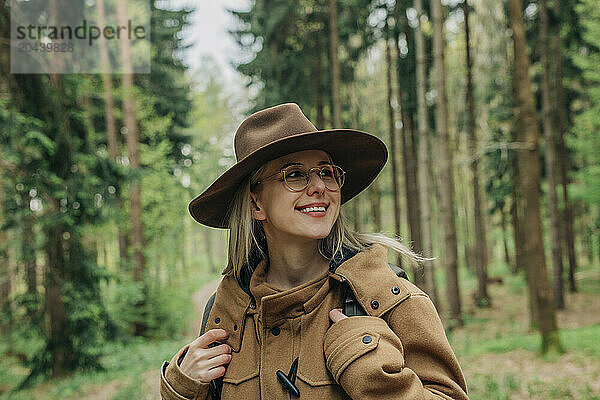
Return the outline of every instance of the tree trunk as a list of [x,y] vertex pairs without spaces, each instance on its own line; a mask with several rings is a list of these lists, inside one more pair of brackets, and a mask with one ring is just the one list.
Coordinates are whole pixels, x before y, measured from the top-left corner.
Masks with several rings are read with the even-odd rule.
[[464,228],[463,233],[464,240],[462,242],[464,250],[464,264],[466,267],[477,275],[477,271],[475,267],[475,248],[471,241],[471,235],[470,224],[471,218],[469,214],[470,206],[468,190],[468,184],[466,180],[460,180],[456,187],[456,192],[458,196],[464,196],[455,201],[457,209],[462,209],[461,213],[463,216],[462,220]]
[[520,171],[528,172],[520,174],[519,184],[524,204],[524,252],[523,256],[527,263],[529,274],[528,283],[538,310],[538,324],[542,339],[542,346],[541,351],[545,353],[550,350],[562,351],[558,330],[553,297],[548,280],[542,234],[542,226],[539,195],[541,175],[541,168],[539,156],[539,131],[530,79],[528,74],[529,66],[521,0],[509,0],[510,22],[513,33],[514,57],[514,79],[513,83],[515,99],[515,120],[519,142],[524,146],[518,150],[518,162]]
[[[46,255],[45,288],[45,306],[49,324],[48,340],[46,345],[51,354],[52,378],[64,377],[72,368],[73,344],[70,340],[70,326],[67,315],[63,290],[63,286],[65,279],[65,247],[69,246],[65,242],[64,235],[70,235],[69,229],[63,222],[45,226],[44,232],[46,238],[45,251]],[[62,102],[64,91],[61,75],[55,74],[50,74],[50,82],[56,92],[58,100],[56,118],[59,122],[56,141],[61,150],[60,159],[60,165],[55,165],[55,172],[64,179],[71,164],[71,132],[69,119],[66,115],[65,106]],[[58,7],[55,0],[51,1],[49,24],[55,24]],[[60,208],[56,200],[50,196],[49,206],[52,213],[56,214],[60,213]]]
[[52,378],[63,377],[68,371],[71,364],[71,346],[68,340],[70,327],[67,319],[62,289],[64,281],[64,267],[65,261],[63,255],[63,236],[65,227],[61,225],[46,228],[46,236],[48,241],[46,246],[47,262],[45,281],[45,295],[46,309],[49,316],[50,328],[48,347],[51,351],[52,357]]
[[322,64],[321,55],[322,49],[320,40],[319,35],[315,35],[316,54],[315,65],[315,104],[317,116],[317,129],[324,129],[325,121],[323,110],[322,89],[321,75],[322,71]]
[[27,287],[27,293],[31,295],[37,295],[37,281],[36,258],[34,245],[35,243],[33,229],[33,217],[30,209],[28,192],[27,193],[22,194],[22,207],[23,217],[21,221],[22,234],[21,249],[23,265],[25,273],[25,279]]
[[[50,327],[47,348],[51,352],[52,378],[64,377],[68,371],[72,369],[73,345],[70,341],[70,325],[68,320],[63,292],[63,286],[65,278],[65,259],[64,248],[66,247],[64,235],[70,235],[69,228],[62,223],[58,223],[51,226],[47,225],[45,229],[46,242],[45,251],[47,260],[45,276],[45,305]],[[71,164],[71,132],[69,119],[66,115],[65,105],[61,103],[64,98],[64,92],[62,78],[60,74],[49,74],[50,81],[58,99],[56,118],[59,122],[56,141],[61,150],[60,159],[60,165],[55,166],[57,174],[64,179]],[[59,7],[56,0],[51,0],[49,10],[49,25],[56,25]],[[56,214],[60,213],[59,205],[54,198],[50,197],[50,210]],[[63,65],[63,59],[53,59],[53,70],[60,70]]]
[[[406,201],[406,211],[413,247],[416,243],[417,249],[422,249],[422,242],[420,228],[418,209],[418,186],[416,176],[417,172],[415,158],[416,154],[412,150],[412,139],[415,135],[413,133],[414,128],[412,119],[409,114],[404,92],[401,84],[397,84],[397,95],[400,111],[402,124],[401,135],[402,153],[404,165],[404,177]],[[400,68],[400,51],[398,38],[395,33],[392,35],[396,51],[396,57],[398,77],[398,83],[402,78]],[[424,272],[422,268],[413,268],[416,285],[423,286],[425,281]],[[394,19],[397,25],[401,19],[399,9],[399,2],[397,1],[394,8]],[[402,17],[403,24],[407,25],[408,22],[406,17]],[[394,32],[392,28],[390,32]]]
[[[569,291],[573,293],[577,291],[576,281],[574,276],[577,269],[577,262],[575,252],[573,223],[571,207],[568,192],[568,183],[569,185],[568,172],[569,169],[567,151],[564,140],[564,135],[567,128],[567,120],[562,68],[562,49],[561,44],[560,29],[555,29],[553,37],[553,46],[552,53],[556,66],[556,75],[555,79],[556,91],[556,105],[558,121],[558,140],[561,185],[563,189],[563,203],[564,207],[562,215],[562,229],[564,237],[564,241],[567,252],[569,265],[568,277],[569,287]],[[555,14],[560,16],[560,2],[555,0]]]
[[[520,198],[518,185],[519,177],[517,161],[516,156],[512,160],[512,169],[513,173],[512,177],[512,198],[510,211],[513,231],[513,237],[515,249],[515,260],[513,268],[513,273],[525,270],[522,260],[523,248],[523,244],[522,240],[523,234],[521,221],[522,216],[519,215],[519,200]],[[516,141],[517,137],[514,137],[514,141]]]
[[[522,270],[529,285],[529,267],[525,264],[523,256],[525,252],[523,239],[524,235],[523,223],[524,219],[522,215],[519,211],[523,209],[521,196],[519,190],[519,172],[518,168],[517,157],[514,157],[512,161],[513,165],[513,190],[512,197],[511,212],[515,250],[515,262],[513,272],[515,274]],[[537,303],[534,299],[534,291],[528,290],[528,306],[530,318],[530,325],[533,329],[536,326],[538,318],[537,311]],[[516,142],[520,139],[516,136],[512,139]]]
[[[4,311],[8,307],[11,289],[11,281],[12,271],[10,270],[10,266],[8,254],[8,237],[6,229],[0,229],[0,310]],[[4,179],[2,170],[0,172],[0,226],[5,225],[5,213],[4,215],[5,203]],[[4,330],[5,326],[0,326],[3,330],[3,333],[7,333]]]
[[506,226],[506,215],[505,215],[503,207],[500,210],[501,222],[502,236],[503,240],[504,260],[507,266],[511,265],[511,262],[506,238],[508,234]]
[[445,86],[444,47],[442,8],[441,0],[434,0],[431,2],[433,25],[433,43],[435,79],[435,86],[437,91],[435,112],[436,132],[439,140],[441,177],[442,181],[441,193],[442,197],[442,212],[445,236],[446,286],[447,297],[450,311],[450,326],[462,326],[461,306],[458,275],[456,226],[454,208],[454,194],[453,161],[449,140],[447,106],[447,98]]
[[[344,98],[349,99],[349,103],[350,119],[349,124],[358,128],[361,126],[360,119],[360,108],[357,101],[355,94],[359,91],[354,88],[347,86],[346,94],[345,93]],[[363,225],[361,205],[361,196],[356,196],[349,202],[352,209],[354,227],[354,231],[359,232],[363,232]]]
[[[118,153],[118,144],[115,119],[113,114],[114,104],[112,93],[112,87],[111,68],[109,60],[109,56],[106,44],[106,39],[101,34],[98,42],[99,48],[99,52],[102,68],[102,77],[104,93],[103,92],[107,139],[109,153],[112,159],[116,160]],[[104,0],[96,0],[96,4],[98,9],[98,21],[100,26],[105,26],[105,19]]]
[[[425,96],[426,90],[426,71],[425,44],[421,25],[423,13],[423,7],[422,0],[415,0],[415,8],[417,12],[417,17],[419,22],[416,28],[415,40],[416,54],[416,74],[418,117],[419,140],[418,145],[418,192],[422,246],[424,256],[429,257],[433,257],[431,223],[431,212],[430,189],[431,183],[428,173],[430,169],[428,165],[429,153],[428,139],[429,133],[429,128]],[[434,278],[434,265],[432,260],[428,260],[423,263],[425,278],[425,289],[439,311],[440,309],[440,303]]]
[[[110,157],[116,162],[119,155],[119,143],[114,115],[114,101],[112,93],[113,89],[110,61],[105,38],[101,34],[99,40],[99,52],[103,73],[101,74],[103,85],[103,92],[106,130],[107,136],[107,141]],[[127,232],[119,223],[117,229],[118,229],[119,257],[119,263],[121,270],[125,270],[128,256],[128,249]],[[104,0],[97,0],[96,4],[98,8],[98,21],[100,26],[105,26],[105,17]],[[121,197],[121,192],[118,192],[117,206],[120,211],[124,210]]]
[[477,290],[475,296],[476,305],[481,306],[490,306],[490,300],[487,289],[487,252],[486,246],[487,242],[484,215],[481,210],[482,206],[485,202],[480,198],[479,175],[479,160],[477,156],[477,139],[475,129],[475,108],[473,96],[473,84],[469,21],[469,7],[468,0],[464,0],[462,5],[464,13],[465,25],[466,64],[467,66],[467,84],[466,99],[468,115],[468,128],[470,153],[472,157],[471,167],[471,171],[473,179],[474,218],[475,232],[475,245],[476,255],[475,264],[478,281]]
[[[124,92],[123,107],[123,112],[126,131],[127,145],[131,167],[134,172],[138,170],[140,166],[138,151],[138,136],[135,105],[133,77],[133,66],[131,57],[130,42],[127,40],[120,40],[120,47],[121,55],[125,73],[122,76],[122,83]],[[138,177],[132,184],[130,196],[130,213],[132,233],[132,244],[134,255],[134,263],[133,279],[137,282],[141,282],[144,289],[145,257],[143,252],[144,246],[144,231],[142,218],[141,185]],[[128,14],[125,2],[118,2],[116,7],[119,24],[123,26],[127,26]],[[143,336],[147,328],[143,322],[139,321],[135,323],[135,336]],[[142,317],[145,299],[136,304],[136,305]]]
[[374,232],[382,232],[381,211],[381,197],[379,189],[378,180],[374,180],[371,184],[368,189],[369,195],[371,216]]
[[577,214],[580,215],[579,222],[579,230],[581,238],[582,246],[582,253],[586,259],[589,264],[593,264],[595,257],[593,234],[592,226],[594,225],[590,207],[584,202],[580,200],[579,203],[580,212]]
[[333,128],[342,128],[341,113],[340,86],[340,67],[338,57],[338,47],[339,45],[337,19],[337,0],[329,0],[329,14],[331,57],[332,85],[333,115]]
[[217,272],[217,266],[214,260],[213,253],[212,249],[213,249],[212,243],[211,232],[209,228],[202,227],[202,233],[204,241],[205,246],[205,250],[211,273],[212,272]]
[[[390,28],[388,24],[388,16],[386,16],[385,25],[385,46],[386,68],[386,81],[387,95],[386,100],[388,112],[388,125],[390,141],[390,152],[393,193],[394,215],[394,233],[396,237],[400,237],[400,220],[401,216],[399,192],[397,157],[396,141],[394,112],[392,105],[392,73],[391,50],[389,40],[390,32]],[[397,262],[398,266],[402,265],[401,255],[397,255]]]
[[549,30],[548,12],[546,0],[540,0],[540,39],[541,43],[540,50],[541,62],[543,67],[541,87],[542,95],[542,108],[544,133],[546,148],[546,154],[545,161],[548,184],[548,205],[549,209],[551,240],[550,240],[553,277],[553,288],[555,304],[557,309],[564,309],[564,294],[562,274],[563,270],[560,233],[560,224],[555,179],[556,175],[555,168],[555,138],[553,112],[551,99],[550,76],[550,55]]

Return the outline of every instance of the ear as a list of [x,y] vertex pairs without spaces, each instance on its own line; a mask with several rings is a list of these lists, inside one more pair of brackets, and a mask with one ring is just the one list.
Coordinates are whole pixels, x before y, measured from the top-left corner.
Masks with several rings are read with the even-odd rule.
[[251,192],[250,193],[252,205],[252,218],[256,220],[266,220],[266,216],[264,212],[261,207],[260,201],[255,193]]

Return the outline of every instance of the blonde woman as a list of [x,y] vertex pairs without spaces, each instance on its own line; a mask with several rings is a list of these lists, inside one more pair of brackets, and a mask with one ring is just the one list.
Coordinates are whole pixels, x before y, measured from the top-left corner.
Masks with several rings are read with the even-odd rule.
[[[230,229],[228,263],[216,293],[209,302],[198,338],[183,348],[161,367],[161,396],[165,399],[361,399],[467,399],[466,384],[460,367],[447,339],[435,308],[426,294],[401,276],[397,268],[387,264],[388,248],[414,260],[420,258],[399,242],[383,235],[357,233],[349,229],[341,212],[341,206],[368,186],[383,168],[387,158],[386,146],[373,135],[348,129],[318,131],[296,104],[283,104],[253,114],[240,125],[235,136],[236,163],[190,204],[191,215],[201,224]],[[341,312],[346,299],[353,299],[353,311]]]

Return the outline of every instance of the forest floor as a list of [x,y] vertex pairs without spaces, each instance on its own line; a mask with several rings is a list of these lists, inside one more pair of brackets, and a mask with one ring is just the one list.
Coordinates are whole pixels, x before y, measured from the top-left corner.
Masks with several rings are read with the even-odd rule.
[[[490,285],[489,292],[492,302],[491,308],[474,308],[472,299],[465,294],[473,289],[473,281],[463,284],[463,304],[464,326],[446,333],[458,358],[466,378],[470,399],[579,399],[600,400],[600,295],[600,270],[596,267],[578,273],[579,293],[566,293],[566,310],[558,312],[558,322],[565,353],[539,356],[539,334],[529,328],[529,316],[525,285],[521,276],[503,275],[503,283]],[[114,371],[105,376],[74,376],[69,383],[47,382],[16,396],[5,397],[0,394],[0,399],[8,398],[23,399],[29,398],[114,400],[125,399],[160,399],[159,390],[161,360],[168,360],[177,350],[197,336],[205,302],[215,290],[219,279],[205,285],[192,295],[197,320],[191,323],[187,337],[182,340],[136,344],[120,352],[112,363],[121,366],[126,358],[145,357],[146,370],[132,367]]]
[[447,335],[456,353],[466,378],[470,397],[476,399],[600,399],[600,344],[598,340],[600,333],[600,269],[579,272],[576,277],[580,292],[574,293],[565,292],[566,309],[557,312],[561,341],[566,352],[539,356],[540,342],[539,334],[529,327],[529,315],[526,287],[521,277],[507,276],[502,283],[489,286],[492,307],[477,309],[469,301],[463,311],[466,315],[464,327],[456,329]]

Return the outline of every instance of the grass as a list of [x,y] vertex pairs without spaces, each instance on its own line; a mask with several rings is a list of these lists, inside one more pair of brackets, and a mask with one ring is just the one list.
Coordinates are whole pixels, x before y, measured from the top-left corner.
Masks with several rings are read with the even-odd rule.
[[501,276],[505,283],[489,286],[492,307],[479,309],[468,303],[464,307],[464,326],[448,332],[448,337],[459,360],[467,381],[470,399],[569,399],[600,400],[600,344],[597,339],[600,335],[600,279],[600,270],[596,267],[582,266],[578,274],[579,293],[566,293],[566,310],[557,312],[561,342],[566,351],[563,355],[554,353],[540,356],[541,339],[538,332],[530,328],[526,284],[521,276],[512,274],[500,265],[492,265],[490,269],[490,276]]
[[[66,377],[45,382],[37,381],[33,387],[17,392],[13,390],[29,373],[13,354],[23,354],[30,357],[42,344],[36,336],[17,335],[9,340],[5,337],[0,338],[0,352],[3,356],[0,360],[0,399],[29,400],[33,398],[56,399],[95,398],[92,393],[102,393],[97,399],[120,399],[143,398],[140,394],[146,391],[147,384],[143,377],[148,375],[158,386],[159,368],[164,360],[169,361],[178,350],[190,341],[189,333],[175,332],[164,327],[166,339],[158,339],[152,340],[135,338],[128,343],[108,343],[103,347],[101,363],[106,370],[101,372],[80,372]],[[192,294],[215,276],[197,274],[190,278],[177,297],[168,300],[171,307],[178,307],[177,313],[188,318],[179,325],[184,326],[191,325],[190,316],[195,316],[194,304],[191,300]],[[13,351],[8,353],[9,345]]]
[[[106,353],[101,361],[107,371],[91,373],[79,373],[60,379],[55,379],[48,383],[43,383],[33,388],[13,393],[6,394],[6,398],[20,400],[36,398],[41,389],[46,399],[65,399],[70,397],[83,395],[86,391],[86,385],[99,385],[126,378],[130,379],[141,376],[144,372],[161,365],[164,360],[169,360],[181,347],[187,343],[187,339],[181,339],[175,340],[152,341],[138,340],[128,345],[115,344],[107,345],[105,349]],[[3,359],[2,371],[10,371],[11,367],[5,364]],[[128,385],[125,389],[129,389],[132,385]],[[23,374],[19,379],[23,378]]]

